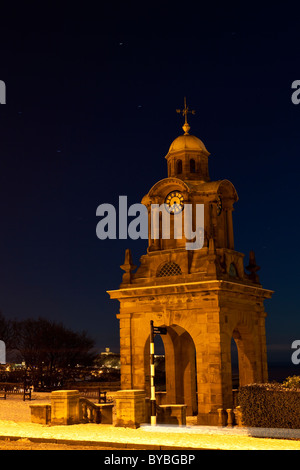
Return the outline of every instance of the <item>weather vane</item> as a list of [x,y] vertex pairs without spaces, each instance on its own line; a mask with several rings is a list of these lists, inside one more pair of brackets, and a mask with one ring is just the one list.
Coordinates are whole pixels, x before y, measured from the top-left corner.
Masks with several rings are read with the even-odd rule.
[[177,113],[182,114],[185,118],[185,122],[182,128],[184,131],[184,135],[188,135],[189,133],[190,127],[187,121],[187,115],[188,113],[195,114],[195,110],[192,110],[190,111],[186,104],[186,97],[184,97],[184,108],[183,110],[177,109],[176,110]]

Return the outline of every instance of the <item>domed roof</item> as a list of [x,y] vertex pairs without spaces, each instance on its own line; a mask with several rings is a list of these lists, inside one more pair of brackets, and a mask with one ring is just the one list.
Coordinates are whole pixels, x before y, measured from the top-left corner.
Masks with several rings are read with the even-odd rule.
[[207,154],[209,154],[204,144],[200,139],[193,135],[187,134],[183,134],[176,138],[172,143],[169,149],[168,155],[170,153],[186,150],[190,151],[190,150],[203,152]]

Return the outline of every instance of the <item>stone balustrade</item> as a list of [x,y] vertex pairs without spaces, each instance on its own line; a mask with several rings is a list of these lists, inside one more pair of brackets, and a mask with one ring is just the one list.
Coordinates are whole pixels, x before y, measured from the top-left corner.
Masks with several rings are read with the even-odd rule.
[[51,393],[51,404],[33,404],[30,406],[31,412],[31,422],[42,424],[61,425],[67,425],[93,422],[91,423],[112,424],[112,417],[113,403],[94,403],[86,398],[80,396],[79,392],[76,390],[64,390],[62,391],[55,391]]

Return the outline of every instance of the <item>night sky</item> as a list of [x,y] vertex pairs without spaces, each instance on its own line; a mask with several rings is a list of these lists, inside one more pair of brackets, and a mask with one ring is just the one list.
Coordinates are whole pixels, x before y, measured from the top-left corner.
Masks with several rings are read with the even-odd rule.
[[100,350],[108,347],[117,352],[119,347],[118,302],[110,300],[106,291],[118,288],[121,281],[125,249],[131,248],[135,265],[146,250],[147,240],[99,240],[96,236],[96,207],[104,202],[118,206],[119,195],[128,195],[128,204],[139,203],[155,182],[167,176],[166,155],[171,142],[182,133],[183,118],[175,110],[183,107],[184,96],[196,115],[189,117],[190,132],[201,139],[210,153],[209,165],[211,180],[228,179],[233,183],[239,196],[234,215],[235,249],[246,254],[245,266],[251,249],[255,251],[262,286],[275,291],[273,298],[264,303],[268,314],[266,325],[269,360],[290,361],[292,341],[300,339],[299,282],[299,228],[300,107],[291,102],[291,83],[300,78],[299,55],[299,11],[283,2],[267,7],[249,2],[214,2],[193,2],[140,2],[139,7],[131,3],[103,2],[61,3],[48,9],[47,2],[13,4],[14,10],[1,7],[0,56],[0,79],[6,83],[7,105],[0,105],[0,308],[5,317],[19,319],[43,317],[63,323],[76,331],[86,330],[95,340]]

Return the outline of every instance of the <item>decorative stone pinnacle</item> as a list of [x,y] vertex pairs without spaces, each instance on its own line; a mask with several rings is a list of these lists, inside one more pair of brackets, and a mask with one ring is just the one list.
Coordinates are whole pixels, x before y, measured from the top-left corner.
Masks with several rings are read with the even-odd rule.
[[137,267],[133,264],[132,259],[131,249],[126,249],[125,253],[125,257],[124,264],[120,266],[122,270],[123,270],[127,273],[129,273],[135,269]]
[[245,268],[252,273],[254,273],[260,269],[260,268],[256,263],[255,254],[253,250],[251,250],[249,256],[249,265]]

